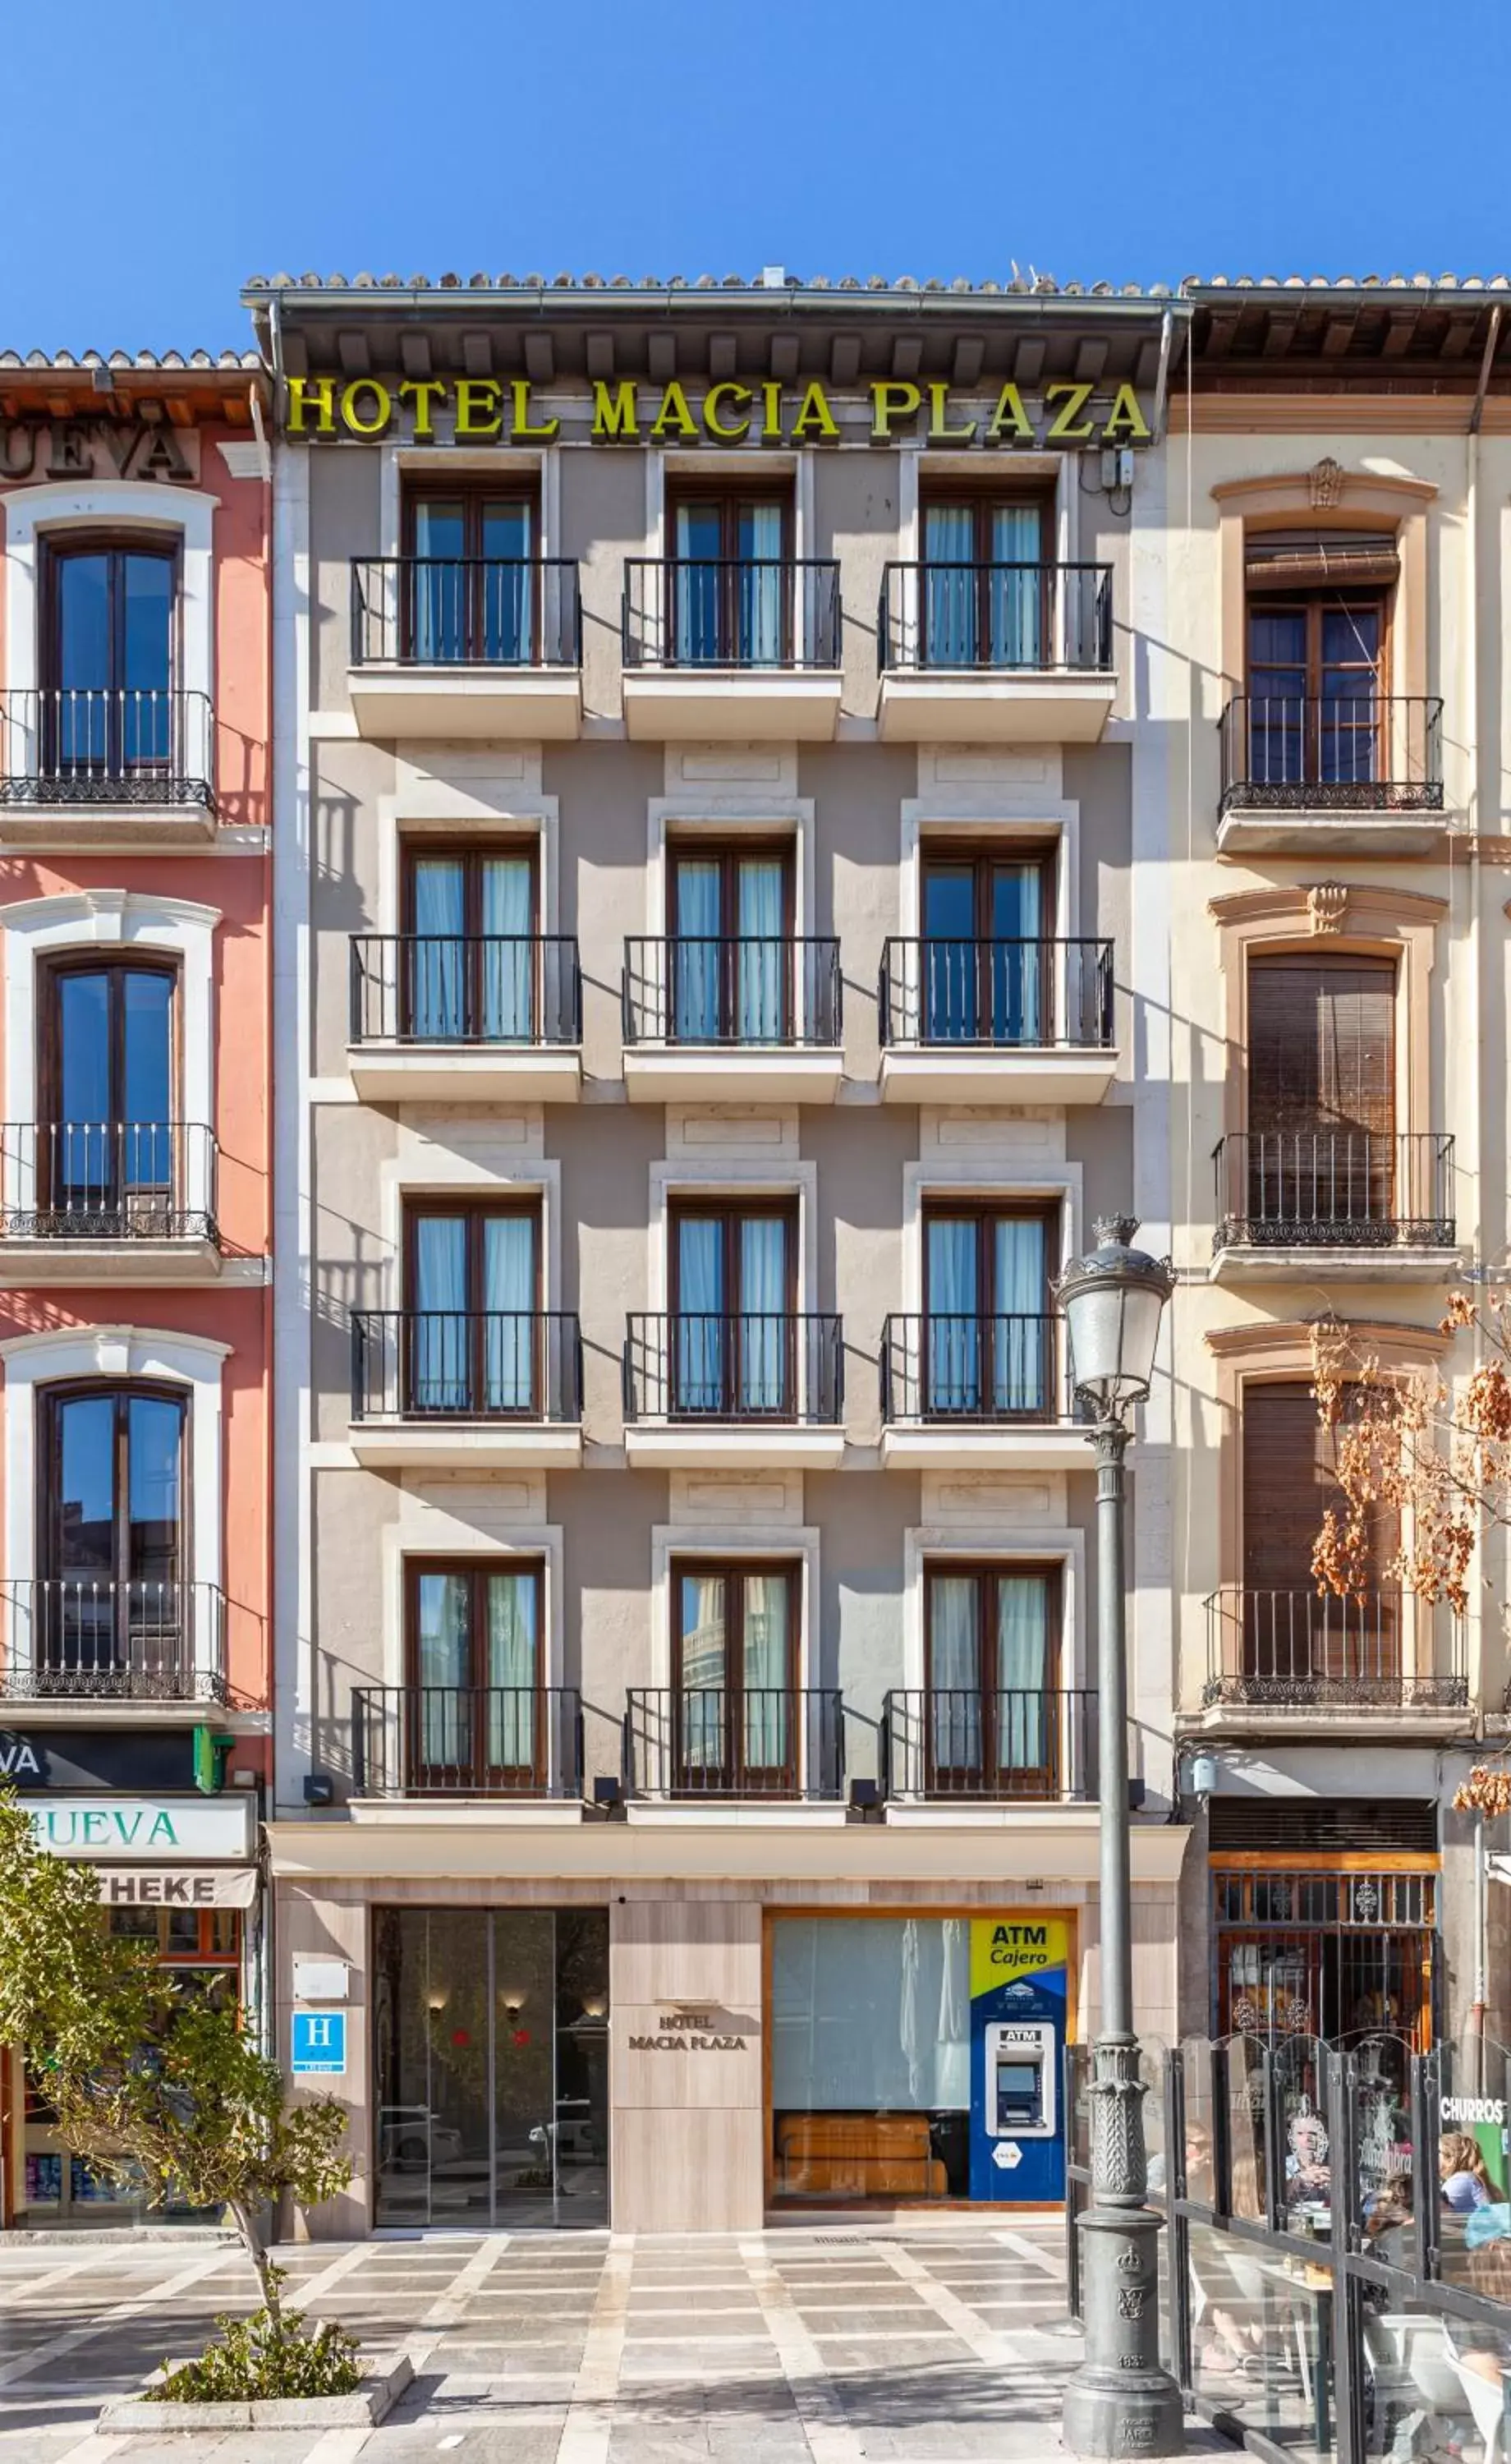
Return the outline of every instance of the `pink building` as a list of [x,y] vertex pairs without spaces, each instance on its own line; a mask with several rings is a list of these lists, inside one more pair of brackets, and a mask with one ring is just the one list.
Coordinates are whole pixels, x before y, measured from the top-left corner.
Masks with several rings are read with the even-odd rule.
[[[27,1793],[45,1839],[98,1863],[110,1924],[157,1942],[163,1956],[261,2014],[263,1947],[255,1841],[269,1755],[271,1345],[269,786],[271,497],[256,359],[0,357],[0,1775]],[[135,2205],[60,2145],[15,2058],[0,2052],[0,2223],[43,2226],[130,2216]]]

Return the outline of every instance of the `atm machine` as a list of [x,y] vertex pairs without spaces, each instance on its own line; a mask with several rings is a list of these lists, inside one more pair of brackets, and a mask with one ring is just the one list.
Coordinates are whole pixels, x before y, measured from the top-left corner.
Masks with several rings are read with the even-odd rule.
[[1062,2072],[1066,2028],[1071,1929],[1065,1918],[1003,1916],[973,1925],[973,1959],[970,2197],[996,2205],[1052,2206],[1064,2199],[1065,2138]]
[[986,2133],[993,2140],[1053,2140],[1057,2135],[1059,2062],[1056,2029],[1051,2021],[992,2022],[985,2031]]

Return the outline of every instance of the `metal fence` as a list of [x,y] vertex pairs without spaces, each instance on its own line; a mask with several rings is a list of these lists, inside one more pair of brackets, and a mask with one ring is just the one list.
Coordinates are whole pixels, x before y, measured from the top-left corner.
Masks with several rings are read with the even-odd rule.
[[1051,1422],[1075,1417],[1068,1367],[1061,1368],[1061,1322],[1052,1311],[981,1314],[956,1312],[893,1313],[884,1323],[880,1368],[881,1412],[884,1422],[919,1419],[970,1422]]
[[215,775],[213,710],[208,693],[172,688],[11,688],[0,693],[0,805],[188,806],[213,810]]
[[843,1322],[828,1312],[681,1312],[630,1314],[623,1364],[624,1413],[629,1421],[775,1421],[835,1426],[843,1415]]
[[719,1045],[729,1046],[836,1046],[842,1039],[842,986],[839,941],[827,936],[626,936],[623,986],[623,1024],[625,1044]]
[[119,1581],[79,1574],[12,1581],[0,1585],[0,1699],[216,1703],[226,1700],[225,1597],[217,1585],[143,1577]]
[[1084,1800],[1097,1793],[1096,1693],[1085,1688],[933,1688],[890,1690],[885,1697],[881,1740],[882,1793],[888,1799]]
[[202,1123],[64,1121],[0,1124],[0,1236],[13,1240],[83,1242],[208,1241],[218,1239],[218,1147],[214,1133]]
[[1328,1704],[1436,1710],[1467,1706],[1469,1699],[1461,1623],[1447,1610],[1392,1588],[1338,1595],[1312,1586],[1293,1590],[1221,1586],[1207,1599],[1208,1666],[1203,1704],[1292,1706]]
[[1112,569],[1108,565],[1037,561],[932,561],[887,563],[884,568],[878,613],[880,665],[883,671],[1110,671],[1112,664]]
[[889,936],[885,944],[879,981],[880,1037],[884,1047],[986,1045],[995,1048],[1040,1047],[1106,1048],[1111,1045],[1113,1028],[1112,944],[1102,940]]
[[1446,1133],[1274,1131],[1227,1133],[1213,1151],[1216,1188],[1215,1246],[1332,1247],[1451,1246],[1455,1241],[1454,1136]]
[[568,935],[353,935],[350,941],[350,1037],[353,1045],[390,1041],[419,1045],[454,1043],[480,1045],[574,1045],[581,1040],[581,985],[578,940]]
[[352,1697],[352,1793],[370,1798],[443,1795],[576,1797],[582,1785],[582,1708],[575,1688],[518,1688],[413,1683],[355,1688]]
[[574,561],[538,559],[443,559],[412,557],[353,559],[351,568],[352,665],[572,668],[580,664],[580,611],[578,566]]
[[417,1421],[503,1419],[575,1424],[581,1415],[582,1365],[580,1323],[576,1313],[501,1310],[403,1309],[355,1312],[352,1321],[352,1409],[355,1421],[395,1418]]
[[838,561],[808,559],[629,559],[625,560],[622,619],[624,663],[628,668],[828,670],[840,665],[843,622]]
[[624,1783],[627,1794],[679,1797],[732,1796],[833,1800],[843,1793],[844,1758],[842,1698],[838,1690],[770,1686],[676,1686],[628,1691],[624,1728]]
[[1443,808],[1441,699],[1434,697],[1341,693],[1333,696],[1239,694],[1231,699],[1220,716],[1221,810],[1433,812]]

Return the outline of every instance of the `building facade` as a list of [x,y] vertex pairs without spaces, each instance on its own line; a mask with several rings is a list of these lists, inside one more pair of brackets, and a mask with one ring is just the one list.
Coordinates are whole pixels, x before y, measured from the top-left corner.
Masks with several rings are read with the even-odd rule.
[[1474,1334],[1442,1329],[1451,1284],[1493,1301],[1504,1280],[1507,1239],[1505,529],[1511,430],[1500,296],[1483,286],[1383,285],[1188,286],[1193,343],[1171,407],[1171,663],[1156,673],[1149,724],[1173,729],[1170,859],[1177,1021],[1172,1054],[1172,1215],[1182,1285],[1174,1313],[1174,1541],[1180,1638],[1177,1705],[1195,1830],[1183,1885],[1182,2024],[1426,2043],[1508,2024],[1506,1892],[1487,1889],[1472,1827],[1451,1803],[1473,1760],[1506,1738],[1505,1542],[1488,1535],[1465,1620],[1405,1595],[1390,1572],[1401,1527],[1381,1512],[1357,1596],[1318,1596],[1311,1546],[1336,1485],[1310,1388],[1319,1328],[1346,1369],[1433,1370],[1457,1394],[1482,1358]]
[[[238,1994],[255,2024],[267,2008],[257,1825],[270,1769],[271,1420],[269,924],[270,463],[254,357],[21,358],[0,355],[0,1396],[5,1461],[0,1602],[0,1771],[28,1797],[46,1844],[98,1863],[109,1924],[145,1939],[202,1990]],[[58,2143],[35,2085],[0,2051],[0,2223],[49,2227],[132,2216],[138,2205]]]
[[[1102,1215],[1136,1211],[1156,1248],[1169,1243],[1169,750],[1137,723],[1150,644],[1166,640],[1164,410],[1185,313],[1167,299],[795,285],[777,271],[740,287],[257,285],[247,296],[279,398],[275,533],[278,1701],[274,1867],[281,2042],[349,2105],[359,2178],[314,2229],[493,2221],[741,2227],[830,2205],[1057,2200],[1063,2181],[1057,2048],[1095,2015],[1097,1711],[1088,1670],[1094,1483],[1048,1285]],[[1176,2025],[1175,1900],[1184,1846],[1173,1763],[1169,1397],[1162,1378],[1133,1472],[1135,1920],[1141,2020],[1156,2038]]]

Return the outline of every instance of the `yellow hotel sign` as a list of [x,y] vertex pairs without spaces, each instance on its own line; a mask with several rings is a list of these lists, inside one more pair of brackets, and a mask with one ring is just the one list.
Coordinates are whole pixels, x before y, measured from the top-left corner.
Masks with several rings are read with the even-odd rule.
[[[286,379],[285,431],[295,438],[377,440],[395,430],[419,443],[535,445],[552,442],[562,433],[560,413],[541,415],[530,380],[483,378],[383,380],[365,375],[344,382],[327,376]],[[868,385],[869,427],[860,432],[878,445],[910,438],[937,445],[1070,449],[1148,445],[1151,430],[1133,385],[1122,383],[1099,398],[1092,384],[1067,380],[1045,383],[1031,413],[1018,385],[1009,383],[971,412],[946,382],[892,380]],[[595,382],[582,405],[587,441],[657,445],[827,444],[842,440],[842,424],[821,381],[791,388],[774,380],[752,385],[725,380],[693,396],[676,380],[659,386],[624,379]]]

